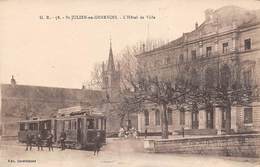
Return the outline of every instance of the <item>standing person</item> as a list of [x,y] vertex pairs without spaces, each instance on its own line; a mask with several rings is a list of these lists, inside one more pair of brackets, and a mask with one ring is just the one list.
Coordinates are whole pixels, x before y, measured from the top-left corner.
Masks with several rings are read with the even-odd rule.
[[43,145],[42,141],[43,143],[42,138],[42,136],[39,132],[36,138],[36,143],[38,148],[38,152],[39,151],[41,147],[41,151],[43,151]]
[[32,139],[33,141],[33,136],[27,129],[26,132],[26,151],[28,151],[28,146],[31,152],[32,149],[32,141],[33,143]]
[[98,154],[100,150],[101,145],[101,141],[100,132],[97,132],[97,136],[95,137],[94,146],[94,155],[98,155]]
[[145,140],[147,138],[148,132],[147,127],[145,130],[145,135],[144,133],[145,136]]
[[53,148],[52,143],[53,145],[52,139],[53,141],[53,135],[51,131],[49,131],[47,139],[47,143],[49,150],[49,151],[53,151]]
[[184,127],[182,127],[182,136],[184,139]]
[[118,135],[121,139],[124,135],[124,130],[122,126],[119,131],[119,135]]
[[136,129],[134,129],[133,135],[136,140],[138,137],[138,133]]
[[66,145],[65,147],[66,133],[63,131],[62,130],[60,137],[61,146],[61,150],[65,150],[65,149]]

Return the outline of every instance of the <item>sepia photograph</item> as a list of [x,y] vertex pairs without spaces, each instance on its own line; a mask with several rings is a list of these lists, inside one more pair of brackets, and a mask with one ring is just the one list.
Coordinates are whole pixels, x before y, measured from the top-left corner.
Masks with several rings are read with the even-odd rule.
[[0,167],[169,167],[260,167],[260,0],[254,0],[85,0],[0,0]]

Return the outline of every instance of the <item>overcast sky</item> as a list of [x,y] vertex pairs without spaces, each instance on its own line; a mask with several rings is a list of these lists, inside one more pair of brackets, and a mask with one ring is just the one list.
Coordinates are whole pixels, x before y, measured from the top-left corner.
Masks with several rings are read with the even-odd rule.
[[[14,1],[10,0],[0,0],[0,53],[1,81],[8,84],[12,75],[14,75],[18,84],[76,88],[81,88],[82,83],[90,79],[90,72],[96,62],[107,61],[109,49],[109,34],[111,34],[112,40],[113,51],[115,55],[128,45],[132,45],[139,41],[147,40],[147,38],[156,39],[174,40],[185,32],[193,30],[195,26],[195,22],[202,23],[204,19],[204,11],[209,8],[216,9],[225,5],[238,5],[241,7],[249,9],[260,9],[260,1],[252,0],[155,0],[101,0],[97,1],[75,0],[49,0],[45,1],[25,0]],[[119,19],[117,20],[72,20],[63,19],[58,21],[53,20],[40,20],[40,15],[57,16],[86,15],[116,15],[120,17],[124,15],[140,16],[153,15],[156,19],[130,20]],[[149,22],[149,34],[147,28]]]

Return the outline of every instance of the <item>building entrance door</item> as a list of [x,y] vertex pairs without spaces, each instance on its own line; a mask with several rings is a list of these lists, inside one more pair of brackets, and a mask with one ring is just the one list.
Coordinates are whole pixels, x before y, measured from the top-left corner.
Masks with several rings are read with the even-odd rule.
[[225,129],[226,125],[226,108],[223,107],[222,110],[222,129]]
[[198,121],[198,112],[196,111],[194,112],[192,112],[192,129],[198,129],[199,122]]
[[214,126],[213,121],[213,107],[210,105],[209,105],[206,110],[207,125],[208,130],[209,129],[213,129],[214,128],[213,124]]

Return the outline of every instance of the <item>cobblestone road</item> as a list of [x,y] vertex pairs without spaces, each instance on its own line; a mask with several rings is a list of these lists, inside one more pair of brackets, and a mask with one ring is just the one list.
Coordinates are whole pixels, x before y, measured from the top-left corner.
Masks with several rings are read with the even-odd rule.
[[[23,151],[25,150],[24,146],[18,145],[14,143],[8,145],[2,142],[0,149],[0,167],[7,167],[11,166],[18,167],[84,167],[156,167],[212,167],[216,166],[227,167],[251,167],[260,166],[260,160],[257,159],[243,158],[211,157],[207,156],[182,155],[170,154],[158,154],[144,153],[142,150],[142,140],[120,140],[116,139],[114,140],[108,140],[108,144],[104,147],[98,157],[93,155],[93,152],[89,151],[74,150],[70,150],[60,151],[60,149],[56,149],[52,152],[47,151],[46,147],[44,151],[38,151],[34,146],[33,151]],[[25,162],[19,163],[18,160],[36,160],[36,162],[31,163]],[[10,162],[13,160],[14,162]]]

